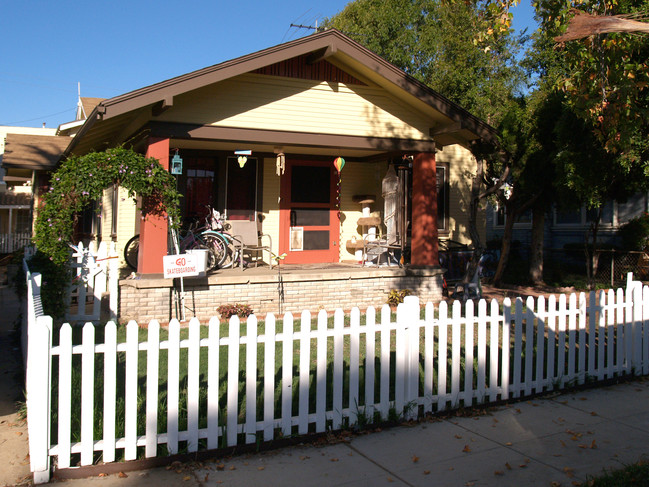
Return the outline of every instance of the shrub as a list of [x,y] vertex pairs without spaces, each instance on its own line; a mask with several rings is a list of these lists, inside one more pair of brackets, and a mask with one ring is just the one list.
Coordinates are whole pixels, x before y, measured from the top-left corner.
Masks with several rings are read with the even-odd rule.
[[618,232],[625,250],[645,250],[649,243],[649,214],[645,213],[644,214],[631,220],[625,224],[621,226]]
[[396,306],[401,303],[403,303],[405,297],[411,295],[412,291],[408,289],[402,290],[390,290],[386,303],[391,306]]
[[222,318],[227,320],[236,315],[242,318],[246,318],[252,314],[253,312],[252,308],[246,304],[242,304],[236,303],[234,304],[222,305],[217,308],[217,311]]

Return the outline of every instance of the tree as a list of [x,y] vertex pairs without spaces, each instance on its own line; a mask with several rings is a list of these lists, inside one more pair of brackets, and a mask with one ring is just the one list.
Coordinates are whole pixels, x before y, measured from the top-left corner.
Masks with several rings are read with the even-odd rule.
[[[649,126],[649,71],[645,63],[649,56],[649,43],[645,35],[620,32],[590,36],[558,45],[564,67],[564,73],[554,73],[559,76],[552,81],[565,93],[568,106],[572,108],[575,114],[587,123],[606,152],[614,155],[617,163],[628,169],[647,160],[649,141],[646,136]],[[561,2],[549,0],[540,0],[536,3],[537,13],[542,27],[549,36],[557,36],[566,30],[577,9],[587,13],[610,16],[618,14],[645,16],[649,8],[649,0],[580,0]]]
[[[552,38],[564,33],[577,11],[600,16],[624,15],[628,17],[646,15],[649,4],[648,0],[579,0],[561,2],[542,0],[535,3],[545,37],[537,42],[545,45],[536,59],[545,89],[549,92],[553,90],[562,98],[562,104],[554,132],[555,154],[557,169],[557,185],[571,191],[571,201],[601,211],[605,202],[615,199],[624,199],[636,191],[649,189],[649,141],[646,136],[649,129],[649,71],[645,65],[649,54],[649,44],[646,36],[627,33],[614,33],[591,35],[557,45],[551,54],[549,46]],[[598,253],[596,249],[599,217],[593,221],[586,243],[586,251],[589,257],[587,269],[592,276],[596,272]]]

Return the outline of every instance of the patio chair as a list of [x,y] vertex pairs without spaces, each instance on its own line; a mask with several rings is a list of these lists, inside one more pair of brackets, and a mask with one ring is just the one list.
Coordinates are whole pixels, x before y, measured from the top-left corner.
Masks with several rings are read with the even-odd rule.
[[[229,220],[230,232],[234,238],[234,243],[238,250],[241,270],[244,270],[244,254],[251,255],[251,263],[253,260],[256,268],[259,261],[259,254],[261,254],[261,259],[263,262],[263,252],[266,251],[269,255],[269,265],[272,269],[272,241],[270,235],[266,234],[261,234],[258,230],[257,221],[237,220]],[[264,245],[262,242],[263,238],[268,238],[268,244]],[[252,254],[257,254],[256,258],[252,260]]]
[[362,265],[366,265],[367,262],[374,262],[378,267],[381,263],[382,259],[385,255],[385,263],[389,266],[394,265],[401,266],[401,255],[397,257],[396,252],[402,250],[402,248],[397,237],[388,235],[384,238],[380,238],[372,241],[364,240],[363,245]]
[[[470,299],[482,299],[482,290],[480,280],[480,266],[479,264],[473,276],[469,282],[459,282],[455,285],[455,289],[451,297],[452,299],[460,299],[463,303]],[[469,261],[467,264],[467,271],[470,265]]]

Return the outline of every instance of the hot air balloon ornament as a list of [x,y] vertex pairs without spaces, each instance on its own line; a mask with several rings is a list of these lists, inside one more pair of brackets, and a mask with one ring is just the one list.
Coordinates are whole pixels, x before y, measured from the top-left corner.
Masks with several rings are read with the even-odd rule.
[[341,214],[340,208],[341,204],[341,172],[345,164],[345,160],[341,157],[337,157],[333,163],[338,173],[338,177],[336,195],[336,207],[339,221]]

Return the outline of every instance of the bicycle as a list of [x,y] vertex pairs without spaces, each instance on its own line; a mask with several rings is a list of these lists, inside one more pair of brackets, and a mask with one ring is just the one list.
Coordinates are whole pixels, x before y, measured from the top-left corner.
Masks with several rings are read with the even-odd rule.
[[[218,232],[212,229],[211,212],[206,218],[206,223],[203,227],[197,228],[190,227],[181,239],[179,239],[179,251],[183,253],[188,250],[195,249],[208,249],[208,254],[207,271],[211,271],[215,269],[223,266],[228,256],[228,244],[226,239]],[[124,250],[124,257],[128,266],[135,270],[137,269],[137,265],[139,250],[139,234],[132,237],[127,243]]]

